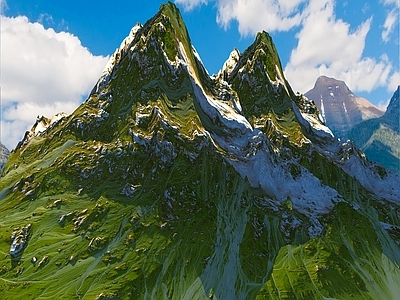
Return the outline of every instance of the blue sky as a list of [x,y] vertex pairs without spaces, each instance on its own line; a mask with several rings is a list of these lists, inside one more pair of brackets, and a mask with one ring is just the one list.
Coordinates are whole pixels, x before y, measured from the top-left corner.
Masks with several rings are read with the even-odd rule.
[[[295,91],[306,92],[311,88],[319,75],[325,75],[346,81],[355,94],[365,97],[373,103],[383,107],[387,102],[400,82],[399,59],[399,0],[377,0],[368,2],[344,0],[175,0],[176,5],[180,8],[192,41],[210,74],[217,72],[235,46],[242,52],[252,43],[257,32],[263,30],[270,32],[278,50],[286,76]],[[37,0],[0,0],[1,10],[1,86],[2,96],[1,141],[10,148],[14,148],[16,144],[35,121],[37,115],[52,115],[60,111],[70,113],[82,102],[97,80],[107,60],[137,22],[144,23],[156,13],[163,1],[122,0],[113,3],[101,0],[69,1]]]

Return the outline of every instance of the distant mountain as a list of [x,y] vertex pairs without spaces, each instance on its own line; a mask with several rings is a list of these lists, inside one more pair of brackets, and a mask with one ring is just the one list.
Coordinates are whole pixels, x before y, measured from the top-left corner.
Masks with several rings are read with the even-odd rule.
[[356,125],[349,131],[348,136],[367,156],[370,160],[378,163],[400,176],[400,123],[399,86],[393,96],[389,104],[386,112],[382,117],[365,121]]
[[322,119],[335,135],[341,138],[345,138],[348,130],[349,130],[355,125],[365,120],[382,116],[384,112],[377,108],[366,99],[356,96],[348,87],[345,82],[324,76],[320,76],[317,80],[313,88],[304,95],[315,102],[320,111]]
[[87,100],[68,116],[59,115],[53,119],[39,118],[22,142],[11,154],[0,181],[0,299],[239,299],[396,299],[400,293],[400,179],[379,166],[368,161],[352,142],[340,142],[319,119],[317,106],[304,96],[294,94],[283,73],[277,50],[270,35],[265,32],[258,33],[253,43],[242,53],[235,49],[217,74],[210,77],[193,45],[179,10],[171,2],[161,6],[160,11],[143,25],[136,25],[114,53]]
[[5,164],[6,163],[10,153],[9,152],[5,145],[3,145],[0,141],[0,176]]

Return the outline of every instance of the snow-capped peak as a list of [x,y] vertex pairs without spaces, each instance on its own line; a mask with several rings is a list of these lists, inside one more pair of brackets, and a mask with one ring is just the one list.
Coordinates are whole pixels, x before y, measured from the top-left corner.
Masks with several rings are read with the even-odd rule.
[[137,33],[143,26],[139,23],[137,23],[131,30],[129,34],[122,42],[119,48],[119,50],[127,49],[131,44],[135,37]]
[[215,73],[212,77],[215,79],[220,78],[218,79],[226,80],[234,70],[238,63],[240,58],[240,52],[235,47],[232,52],[230,54],[228,58],[223,65],[222,69],[216,74]]
[[48,128],[52,126],[57,122],[64,117],[68,116],[69,115],[64,112],[60,112],[53,116],[49,119],[44,116],[40,117],[38,116],[36,121],[34,125],[31,130],[34,134],[35,136],[39,135],[47,130]]
[[230,54],[229,57],[225,62],[222,69],[222,72],[224,72],[229,76],[236,66],[239,60],[240,56],[240,52],[235,48],[234,49]]
[[48,118],[44,116],[37,116],[36,122],[35,123],[30,130],[31,131],[26,131],[26,132],[23,139],[19,142],[16,148],[18,149],[19,148],[28,143],[33,137],[41,135],[45,132],[50,128],[51,128],[63,118],[68,116],[69,115],[64,112],[60,112],[50,118]]
[[107,62],[102,72],[102,74],[96,86],[95,87],[95,91],[98,92],[105,83],[108,82],[113,69],[116,64],[121,57],[122,52],[125,51],[130,48],[132,43],[136,36],[138,32],[143,26],[139,23],[137,23],[131,30],[129,34],[122,42],[119,48],[116,49]]

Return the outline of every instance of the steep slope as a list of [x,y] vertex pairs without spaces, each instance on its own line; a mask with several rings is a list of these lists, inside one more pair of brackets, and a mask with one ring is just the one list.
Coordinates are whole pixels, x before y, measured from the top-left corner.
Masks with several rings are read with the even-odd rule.
[[320,110],[322,119],[328,127],[332,129],[333,133],[337,136],[342,138],[346,138],[346,132],[352,128],[355,125],[365,120],[382,116],[384,112],[380,110],[368,101],[355,95],[347,86],[345,82],[324,76],[320,76],[317,80],[313,88],[305,94],[306,97],[314,101]]
[[9,151],[0,141],[0,175],[2,171],[4,166],[6,163],[9,156]]
[[370,160],[378,163],[396,174],[400,175],[400,151],[399,147],[400,143],[400,131],[399,118],[400,114],[399,95],[399,86],[393,95],[386,112],[382,117],[365,121],[355,126],[349,131],[348,136],[367,156]]
[[0,290],[3,297],[40,298],[116,299],[180,299],[331,298],[351,294],[353,298],[373,298],[377,295],[399,295],[399,247],[399,179],[367,161],[351,143],[341,144],[320,121],[318,107],[301,95],[294,95],[283,74],[278,55],[269,35],[265,32],[258,34],[254,43],[242,54],[235,49],[219,74],[209,77],[192,45],[179,10],[169,2],[144,25],[137,24],[114,54],[88,99],[72,115],[61,118],[39,134],[33,136],[12,153],[0,184],[0,249],[4,254],[1,259]]

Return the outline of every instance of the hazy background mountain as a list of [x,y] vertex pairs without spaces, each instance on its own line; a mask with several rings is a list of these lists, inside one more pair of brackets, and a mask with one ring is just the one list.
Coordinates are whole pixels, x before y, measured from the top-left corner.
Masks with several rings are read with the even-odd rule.
[[3,145],[0,141],[0,175],[2,171],[5,164],[6,163],[10,153],[8,149],[7,149],[5,145]]
[[320,110],[321,116],[326,125],[330,128],[335,135],[343,139],[346,138],[347,131],[351,129],[355,125],[365,120],[382,116],[385,113],[375,106],[366,99],[356,96],[348,87],[345,82],[325,76],[320,76],[311,90],[305,93],[305,96],[314,101]]
[[365,121],[356,125],[349,131],[348,136],[367,156],[371,160],[380,164],[395,173],[400,175],[400,127],[399,123],[400,121],[399,88],[397,88],[389,104],[385,114],[382,117]]

